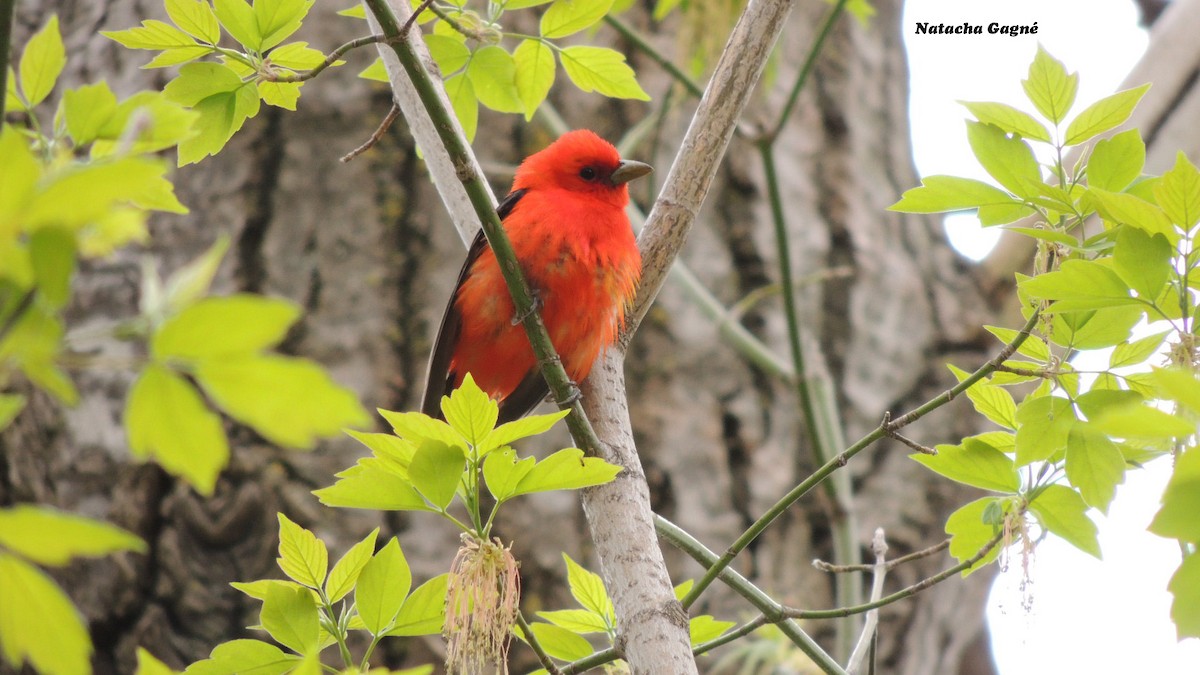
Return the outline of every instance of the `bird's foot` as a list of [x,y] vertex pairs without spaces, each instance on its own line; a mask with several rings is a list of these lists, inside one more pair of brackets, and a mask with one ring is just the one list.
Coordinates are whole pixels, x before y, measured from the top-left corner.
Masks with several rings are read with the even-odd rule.
[[566,398],[561,401],[556,401],[556,405],[561,409],[571,406],[582,399],[582,394],[580,389],[575,382],[568,380],[569,392]]
[[538,289],[530,289],[532,303],[526,311],[515,314],[511,320],[511,325],[516,326],[521,324],[531,315],[536,312],[540,312],[543,307],[543,303]]

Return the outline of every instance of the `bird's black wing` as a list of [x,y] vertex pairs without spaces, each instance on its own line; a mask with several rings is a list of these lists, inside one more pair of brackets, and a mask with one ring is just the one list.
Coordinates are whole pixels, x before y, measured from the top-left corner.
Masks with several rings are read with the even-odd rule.
[[[471,267],[489,245],[482,229],[473,240],[456,282],[455,288],[448,301],[430,358],[426,386],[422,403],[422,412],[439,419],[443,417],[441,410],[441,399],[454,388],[458,375],[450,370],[450,362],[455,350],[462,323],[462,317],[457,306],[458,294]],[[507,217],[526,191],[522,189],[509,194],[497,205],[497,213],[501,220]]]

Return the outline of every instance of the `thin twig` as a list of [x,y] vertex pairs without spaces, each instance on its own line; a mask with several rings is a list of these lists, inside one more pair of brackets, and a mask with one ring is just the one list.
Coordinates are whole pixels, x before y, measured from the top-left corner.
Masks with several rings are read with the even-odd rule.
[[273,70],[269,69],[261,73],[262,79],[270,82],[285,83],[295,83],[304,82],[312,79],[331,66],[347,53],[353,49],[374,44],[387,42],[388,38],[381,34],[375,34],[354,39],[340,46],[331,52],[323,62],[310,70],[286,75],[281,75]]
[[851,458],[885,436],[888,430],[894,431],[912,423],[944,405],[993,372],[997,366],[1012,356],[1028,337],[1040,318],[1040,311],[1034,311],[1020,331],[998,354],[956,385],[902,416],[891,420],[886,426],[882,424],[825,464],[781,498],[737,539],[715,564],[710,567],[682,601],[683,607],[688,608],[710,584],[726,569],[733,559],[787,509],[835,471],[846,465]]
[[520,628],[525,638],[527,643],[536,654],[540,663],[550,675],[563,675],[562,671],[556,665],[540,644],[523,615],[521,612],[516,613],[517,624]]
[[755,631],[759,628],[770,623],[766,616],[761,615],[737,628],[729,631],[716,638],[698,645],[693,650],[693,654],[698,656],[711,650],[738,639]]
[[347,163],[368,150],[379,142],[387,132],[393,122],[397,119],[401,112],[400,106],[394,102],[391,108],[374,133],[369,137],[367,141],[344,156],[339,160],[343,163]]
[[911,596],[972,567],[986,556],[1004,539],[1005,532],[1002,528],[973,556],[952,567],[878,600],[853,607],[847,607],[824,610],[807,610],[785,607],[784,611],[787,616],[796,619],[830,619],[865,612],[888,605]]
[[[931,556],[948,548],[951,540],[947,538],[938,544],[888,561],[886,568],[890,571],[903,564]],[[834,565],[818,559],[811,564],[818,570],[831,573],[869,572],[873,570],[873,565]]]
[[922,454],[932,455],[936,456],[939,453],[934,449],[923,445],[902,435],[890,427],[890,412],[885,412],[883,421],[880,427],[884,429],[885,435],[893,439]]
[[[878,608],[868,611],[861,634],[847,663],[846,671],[852,674],[859,671],[870,649],[878,623]],[[873,548],[876,558],[873,568],[872,590],[870,596],[871,602],[876,602],[882,597],[883,585],[888,568],[886,562],[886,553],[888,549],[883,528],[877,528],[874,535]]]

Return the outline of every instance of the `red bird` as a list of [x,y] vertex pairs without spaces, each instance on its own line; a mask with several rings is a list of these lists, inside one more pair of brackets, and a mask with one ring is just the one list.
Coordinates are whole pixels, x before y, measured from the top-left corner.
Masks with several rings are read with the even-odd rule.
[[[539,303],[542,319],[568,376],[577,383],[585,379],[598,355],[613,343],[635,293],[642,263],[625,209],[629,200],[626,182],[651,172],[648,164],[621,159],[615,147],[587,129],[568,132],[543,150],[526,158],[516,172],[512,190],[496,208],[525,276]],[[500,402],[500,423],[523,417],[549,393],[522,325],[515,319],[515,310],[494,254],[481,231],[473,241],[444,315],[432,354],[422,411],[439,418],[441,397],[459,386],[468,371],[482,390]]]

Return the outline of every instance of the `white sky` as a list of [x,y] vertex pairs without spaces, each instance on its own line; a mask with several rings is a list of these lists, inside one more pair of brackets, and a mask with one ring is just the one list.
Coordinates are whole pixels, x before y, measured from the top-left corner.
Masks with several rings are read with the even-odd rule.
[[[1024,609],[1020,560],[1015,560],[994,586],[988,609],[994,650],[1001,675],[1121,674],[1192,675],[1200,672],[1200,639],[1178,643],[1169,616],[1170,597],[1165,587],[1179,560],[1178,545],[1146,532],[1171,468],[1162,462],[1144,471],[1131,471],[1106,518],[1096,513],[1105,560],[1099,561],[1052,537],[1040,545],[1032,567],[1031,610]],[[965,137],[966,112],[956,100],[1002,101],[1033,112],[1020,86],[1039,43],[1081,77],[1075,112],[1115,90],[1144,50],[1148,37],[1137,25],[1137,13],[1131,0],[908,0],[904,25],[909,49],[913,106],[911,111],[916,161],[921,174],[953,174],[989,179],[973,158]],[[973,215],[947,218],[952,241],[969,256],[981,257],[991,248],[996,235],[981,231]],[[915,22],[984,24],[985,35],[915,35]],[[1038,25],[1037,36],[987,35],[986,25],[992,23]]]

